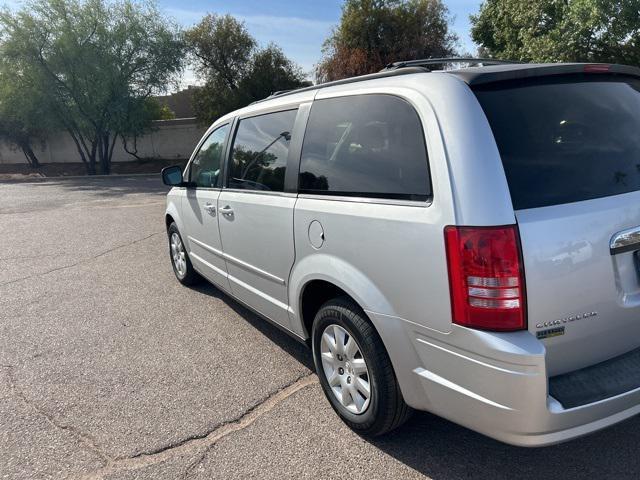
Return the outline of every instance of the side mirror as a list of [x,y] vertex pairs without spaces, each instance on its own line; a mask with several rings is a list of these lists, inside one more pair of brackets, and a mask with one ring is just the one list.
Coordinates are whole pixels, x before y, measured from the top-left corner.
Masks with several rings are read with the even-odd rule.
[[161,173],[163,182],[165,185],[177,187],[184,186],[182,169],[178,166],[171,166],[162,169]]

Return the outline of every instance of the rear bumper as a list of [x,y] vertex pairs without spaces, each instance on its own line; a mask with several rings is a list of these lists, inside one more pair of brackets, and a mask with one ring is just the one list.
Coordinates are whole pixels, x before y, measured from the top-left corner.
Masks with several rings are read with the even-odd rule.
[[368,312],[378,328],[389,351],[405,399],[412,408],[428,411],[503,442],[520,446],[544,446],[569,440],[609,426],[640,413],[640,388],[586,405],[566,409],[559,402],[549,395],[544,346],[528,332],[500,333],[482,332],[455,326],[452,332],[446,334],[430,331],[412,323],[393,317],[383,316]]

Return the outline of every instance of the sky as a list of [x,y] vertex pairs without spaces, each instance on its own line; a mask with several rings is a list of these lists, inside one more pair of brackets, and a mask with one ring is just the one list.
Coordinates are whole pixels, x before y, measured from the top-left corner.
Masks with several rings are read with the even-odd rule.
[[[189,27],[197,23],[206,13],[231,14],[244,21],[249,31],[263,47],[272,42],[280,46],[288,57],[297,63],[310,76],[314,66],[320,59],[322,45],[334,26],[339,22],[343,0],[157,0],[160,8],[184,27]],[[482,0],[443,0],[448,7],[453,18],[453,30],[459,37],[459,50],[465,53],[473,53],[477,50],[470,37],[470,28],[469,15],[478,11]],[[191,69],[187,69],[182,82],[183,86],[199,83]],[[19,8],[24,4],[23,0],[0,0],[0,4],[13,8]]]
[[[288,57],[302,67],[304,71],[310,73],[320,58],[322,44],[340,19],[342,0],[236,0],[232,2],[219,0],[197,1],[160,0],[159,4],[164,11],[185,27],[193,26],[207,13],[231,14],[244,21],[249,31],[263,47],[272,41],[280,46]],[[476,48],[470,37],[469,15],[478,11],[482,0],[444,0],[454,18],[453,29],[460,38],[460,51],[474,53]],[[183,84],[191,84],[196,82],[192,72],[187,70]]]

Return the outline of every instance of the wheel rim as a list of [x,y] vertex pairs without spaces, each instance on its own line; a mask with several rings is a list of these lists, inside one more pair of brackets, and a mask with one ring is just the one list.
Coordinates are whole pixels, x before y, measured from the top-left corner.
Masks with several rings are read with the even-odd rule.
[[174,232],[171,236],[170,241],[170,245],[172,261],[177,273],[181,278],[185,276],[187,271],[186,256],[185,250],[182,242],[179,235]]
[[325,329],[322,335],[320,345],[323,372],[334,396],[346,409],[355,414],[363,414],[370,404],[371,390],[367,365],[355,338],[339,325],[332,324]]

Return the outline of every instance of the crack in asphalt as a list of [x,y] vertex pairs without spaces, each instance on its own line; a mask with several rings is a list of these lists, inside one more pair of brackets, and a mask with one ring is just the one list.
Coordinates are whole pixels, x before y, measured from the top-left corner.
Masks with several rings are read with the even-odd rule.
[[56,428],[69,433],[77,441],[87,449],[98,456],[107,466],[111,460],[111,457],[102,451],[95,440],[89,435],[83,432],[74,426],[67,424],[61,422],[53,416],[49,414],[37,405],[27,397],[23,390],[19,388],[15,379],[13,365],[1,365],[7,372],[7,377],[9,382],[9,386],[14,395],[18,398],[33,411],[38,415],[42,417],[49,423]]
[[[79,474],[74,477],[89,480],[99,480],[111,475],[116,475],[163,463],[187,455],[193,458],[182,475],[186,477],[201,465],[215,445],[226,437],[247,428],[260,418],[272,411],[285,400],[304,388],[317,383],[317,377],[311,373],[304,374],[280,388],[267,394],[250,407],[232,419],[210,426],[206,432],[184,438],[177,442],[159,448],[136,452],[132,455],[120,457],[109,455],[97,440],[74,425],[55,416],[33,401],[20,386],[16,376],[17,366],[0,364],[0,369],[6,370],[6,376],[12,395],[54,428],[67,434],[76,441],[77,447],[95,454],[102,464],[95,470],[83,474]],[[70,269],[89,262],[118,250],[143,242],[158,235],[165,234],[164,230],[111,248],[69,264],[1,283],[0,287],[34,279],[59,271]],[[23,259],[19,258],[4,257],[0,261]],[[36,358],[46,353],[40,352],[31,358]],[[28,255],[23,258],[33,258]]]
[[106,476],[124,472],[133,471],[165,462],[180,456],[197,454],[197,458],[187,466],[182,478],[188,478],[189,474],[199,466],[206,458],[211,449],[221,440],[229,435],[247,428],[260,418],[270,412],[281,403],[299,391],[318,382],[317,377],[312,373],[303,374],[283,387],[268,395],[233,419],[220,423],[204,434],[191,436],[169,445],[156,449],[121,458],[113,457],[103,451],[96,440],[76,427],[62,422],[45,411],[34,402],[30,400],[16,382],[13,365],[0,365],[1,368],[6,370],[10,388],[14,395],[38,415],[42,417],[55,428],[69,433],[82,446],[99,457],[104,464],[100,469],[75,477],[81,480],[103,480]]
[[183,478],[187,478],[190,473],[201,464],[211,449],[221,440],[229,435],[247,428],[257,420],[271,411],[282,402],[299,391],[318,382],[317,377],[313,374],[305,374],[275,392],[270,394],[236,418],[219,424],[207,433],[186,438],[178,442],[152,451],[139,453],[130,457],[114,459],[108,459],[105,466],[95,471],[79,476],[80,480],[101,480],[107,476],[135,470],[159,464],[180,456],[199,454],[197,459],[189,465],[183,474]]
[[135,240],[126,244],[120,245],[114,247],[87,258],[82,259],[74,263],[58,267],[42,272],[1,283],[0,282],[0,287],[36,278],[47,275],[51,273],[72,268],[87,263],[110,253],[144,241],[148,239],[161,234],[165,234],[165,231],[159,231]]

